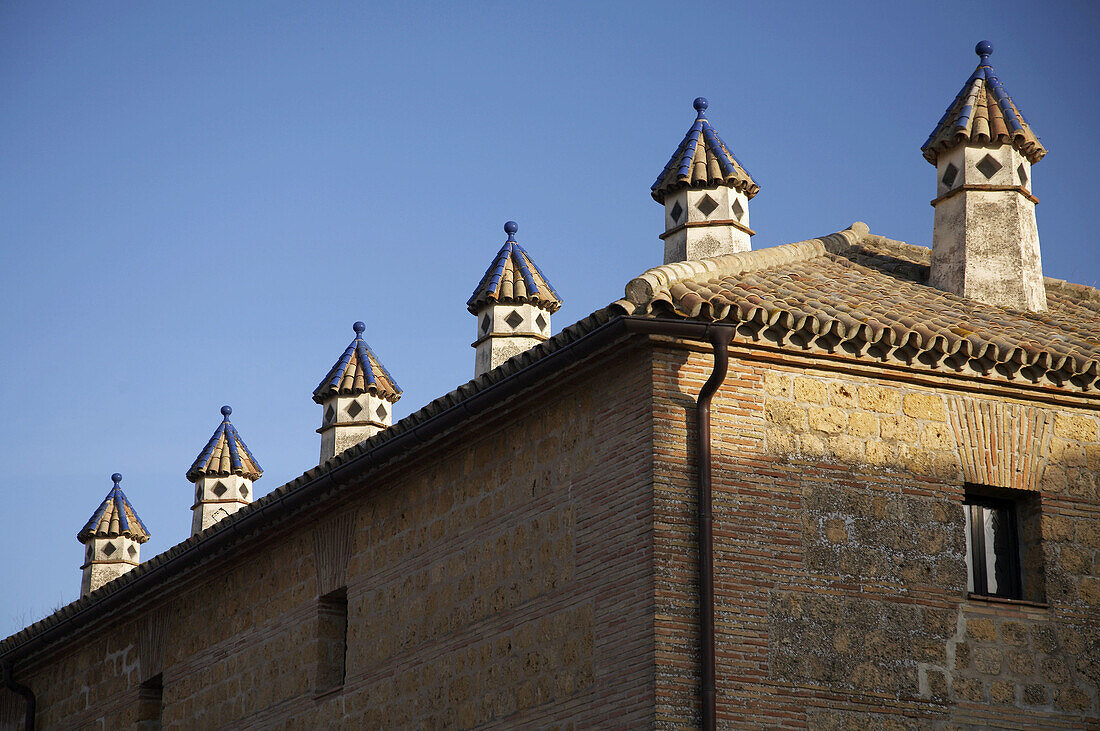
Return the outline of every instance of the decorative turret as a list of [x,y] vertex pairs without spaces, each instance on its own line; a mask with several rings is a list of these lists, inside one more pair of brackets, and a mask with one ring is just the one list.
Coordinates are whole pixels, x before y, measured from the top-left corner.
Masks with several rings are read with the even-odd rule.
[[231,514],[251,503],[253,496],[253,483],[262,476],[263,471],[229,419],[233,409],[227,405],[220,408],[223,419],[202,451],[187,472],[186,478],[195,485],[195,501],[193,507],[192,535],[197,534]]
[[400,399],[402,390],[362,337],[366,325],[360,321],[353,324],[355,336],[340,358],[313,392],[313,400],[322,406],[323,412],[322,426],[317,430],[321,435],[320,463],[325,461],[390,426],[392,422],[392,405]]
[[923,156],[937,168],[937,184],[930,283],[937,288],[994,305],[1032,311],[1046,310],[1046,294],[1042,274],[1035,208],[1038,201],[1032,193],[1032,166],[1047,153],[988,62],[994,47],[983,40],[974,48],[981,61],[922,147]]
[[114,484],[104,500],[77,536],[78,540],[85,545],[85,561],[82,568],[81,597],[85,596],[110,581],[128,572],[139,564],[140,545],[149,539],[150,534],[120,487],[122,475],[116,472],[111,478]]
[[698,117],[652,187],[652,198],[665,206],[665,231],[660,237],[665,243],[664,264],[750,250],[750,238],[755,232],[749,228],[748,202],[759,192],[759,187],[745,168],[719,137],[705,116],[709,101],[699,96],[693,103]]
[[550,318],[561,306],[562,300],[527,252],[514,239],[519,226],[512,220],[503,225],[508,238],[495,257],[467,303],[468,310],[477,317],[477,338],[472,345],[475,349],[475,377],[491,370],[510,358],[546,340],[550,334]]

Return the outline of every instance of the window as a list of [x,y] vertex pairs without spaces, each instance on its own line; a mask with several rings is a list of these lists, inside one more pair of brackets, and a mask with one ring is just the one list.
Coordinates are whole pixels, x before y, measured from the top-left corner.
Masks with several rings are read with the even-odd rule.
[[320,597],[318,609],[318,665],[317,692],[322,693],[342,686],[345,680],[346,672],[347,639],[348,625],[348,611],[347,592],[345,587]]
[[162,727],[163,697],[163,674],[158,674],[139,685],[137,719],[136,728],[145,731],[159,731]]
[[1044,552],[1041,537],[1041,496],[1037,491],[1011,490],[981,485],[967,485],[964,503],[968,591],[975,595],[1027,601],[1041,603],[1045,602]]

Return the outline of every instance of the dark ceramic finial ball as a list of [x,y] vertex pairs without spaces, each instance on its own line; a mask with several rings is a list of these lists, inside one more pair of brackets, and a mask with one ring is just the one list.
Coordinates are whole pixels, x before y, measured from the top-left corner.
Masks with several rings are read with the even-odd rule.
[[514,221],[507,221],[504,225],[504,231],[510,236],[516,234],[518,230],[518,224]]
[[122,476],[120,473],[114,473],[111,477],[112,480],[115,485],[119,484],[121,482]]
[[228,405],[222,406],[220,411],[223,416],[228,417],[232,412],[232,408]]
[[698,112],[702,113],[708,108],[709,104],[707,99],[703,97],[699,97],[694,100],[693,105],[694,109]]
[[991,55],[993,51],[993,45],[988,40],[981,40],[975,47],[975,53],[980,56],[983,57]]
[[363,333],[365,329],[365,324],[361,321],[356,321],[353,325],[354,332],[358,335]]

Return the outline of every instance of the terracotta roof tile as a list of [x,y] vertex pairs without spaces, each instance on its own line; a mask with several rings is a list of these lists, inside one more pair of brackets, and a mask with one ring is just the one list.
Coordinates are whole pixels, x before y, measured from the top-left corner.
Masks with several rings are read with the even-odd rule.
[[1037,313],[1009,310],[950,294],[927,285],[929,250],[869,234],[863,223],[828,237],[764,249],[653,268],[627,285],[626,297],[611,306],[624,314],[657,315],[740,323],[739,337],[769,340],[798,347],[836,349],[879,358],[898,358],[932,367],[973,368],[979,371],[1085,389],[1096,388],[1100,374],[1100,291],[1047,279],[1048,311]]
[[233,410],[228,406],[222,406],[223,420],[186,474],[187,479],[193,482],[201,477],[237,475],[253,480],[259,479],[264,472],[228,419]]
[[333,395],[359,395],[365,393],[372,393],[392,403],[400,399],[402,390],[362,337],[362,333],[366,326],[361,322],[356,322],[353,326],[355,337],[338,360],[313,392],[313,400],[320,404]]
[[984,144],[1011,144],[1033,164],[1038,162],[1047,152],[998,78],[989,62],[993,46],[984,40],[975,49],[981,59],[977,67],[939,121],[929,137],[921,148],[925,158],[936,165],[938,154],[966,141]]
[[519,227],[510,221],[504,225],[508,238],[491,263],[467,303],[468,310],[475,315],[486,304],[534,304],[553,314],[562,306],[561,298],[527,252],[516,242],[514,236]]
[[122,476],[116,472],[112,477],[114,484],[104,500],[77,536],[81,544],[97,537],[107,537],[126,536],[139,543],[147,542],[151,535],[136,513],[133,507],[119,486]]
[[662,204],[667,194],[686,188],[704,188],[724,185],[741,190],[751,200],[759,191],[759,187],[737,158],[722,141],[705,116],[708,101],[701,97],[694,101],[697,118],[651,188],[652,197]]

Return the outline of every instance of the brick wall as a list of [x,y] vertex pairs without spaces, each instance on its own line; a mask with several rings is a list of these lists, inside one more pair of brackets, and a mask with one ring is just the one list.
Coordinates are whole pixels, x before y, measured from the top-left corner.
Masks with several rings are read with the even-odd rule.
[[[735,727],[902,728],[961,728],[988,725],[1015,728],[1076,728],[1100,722],[1097,688],[1100,684],[1100,509],[1097,411],[996,397],[990,393],[925,385],[776,355],[734,349],[728,378],[713,401],[713,433],[718,712],[720,725]],[[685,448],[694,441],[693,403],[712,366],[709,352],[659,345],[655,358],[655,524],[657,696],[658,728],[680,728],[698,723],[694,455]],[[977,477],[1039,495],[1038,531],[1024,567],[1046,582],[1030,604],[967,598],[963,487]],[[1010,457],[1014,468],[1004,475],[996,469]]]
[[[595,726],[602,725],[652,726],[654,689],[650,369],[648,350],[618,351],[528,397],[514,398],[508,405],[347,490],[343,498],[244,543],[240,548],[170,586],[125,617],[117,617],[19,671],[21,680],[36,690],[41,727],[123,728],[137,720],[140,683],[162,672],[165,728],[219,728],[241,723],[316,728],[338,723],[351,727]],[[331,691],[336,612],[317,598],[346,583],[348,629],[345,683]],[[149,648],[152,625],[163,628],[159,656]]]

